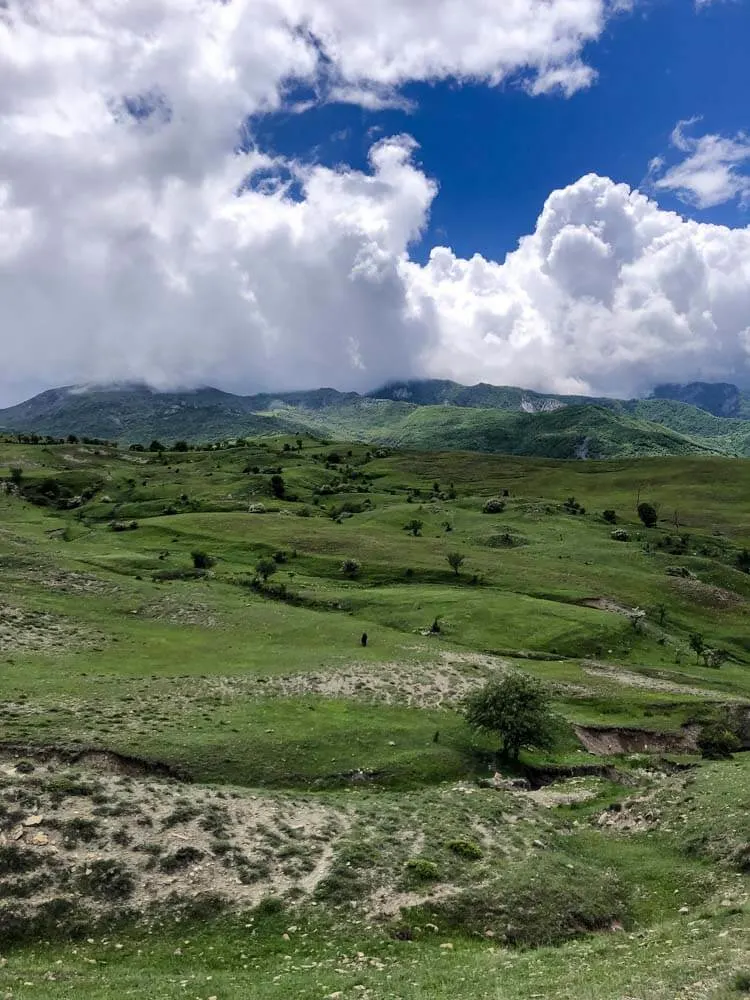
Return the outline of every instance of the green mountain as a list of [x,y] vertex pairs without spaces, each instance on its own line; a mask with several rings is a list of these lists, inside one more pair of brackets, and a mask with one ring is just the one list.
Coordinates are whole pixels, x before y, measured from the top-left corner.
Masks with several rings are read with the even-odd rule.
[[[547,394],[516,388],[481,384],[469,387],[447,380],[395,382],[367,395],[324,388],[305,392],[269,393],[241,396],[208,387],[185,391],[160,392],[139,384],[63,388],[47,391],[21,404],[0,411],[0,429],[12,433],[33,433],[61,437],[72,434],[131,443],[183,439],[198,442],[225,438],[308,434],[425,450],[466,450],[560,458],[611,458],[642,455],[677,455],[709,453],[750,456],[750,419],[718,415],[708,408],[745,412],[746,396],[734,387],[701,384],[683,387],[659,387],[660,396],[643,400],[623,400]],[[702,407],[666,396],[669,391],[706,404]]]

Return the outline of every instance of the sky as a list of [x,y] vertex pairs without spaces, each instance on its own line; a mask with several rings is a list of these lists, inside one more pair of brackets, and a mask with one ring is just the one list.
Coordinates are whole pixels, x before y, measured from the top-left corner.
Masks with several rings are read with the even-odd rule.
[[9,405],[52,386],[140,380],[164,389],[209,384],[241,392],[319,387],[370,390],[391,379],[443,377],[552,391],[634,396],[666,381],[724,380],[750,387],[750,59],[750,4],[743,0],[334,0],[0,0],[0,405]]

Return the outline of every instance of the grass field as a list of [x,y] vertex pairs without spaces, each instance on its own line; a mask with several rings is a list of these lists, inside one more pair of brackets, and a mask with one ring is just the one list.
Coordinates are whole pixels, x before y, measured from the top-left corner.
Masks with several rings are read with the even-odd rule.
[[[748,958],[750,835],[747,760],[703,763],[691,743],[698,727],[730,710],[745,720],[750,706],[750,580],[741,557],[750,544],[750,462],[719,458],[640,459],[601,463],[380,450],[303,438],[198,451],[149,453],[89,444],[0,444],[0,883],[0,933],[9,941],[0,970],[0,997],[149,997],[460,998],[477,997],[727,998],[741,995]],[[492,739],[471,732],[458,709],[465,694],[514,667],[543,680],[564,723],[554,751],[526,753],[516,769],[498,760]],[[720,670],[705,666],[689,646],[693,632],[727,653]],[[645,529],[634,509],[644,499],[658,508],[658,526]],[[192,553],[210,556],[210,569],[195,571]],[[518,774],[535,775],[531,788],[510,786]],[[504,499],[501,513],[482,512],[491,497]],[[273,569],[264,585],[256,574],[261,559]],[[450,552],[464,556],[457,573],[447,562]]]

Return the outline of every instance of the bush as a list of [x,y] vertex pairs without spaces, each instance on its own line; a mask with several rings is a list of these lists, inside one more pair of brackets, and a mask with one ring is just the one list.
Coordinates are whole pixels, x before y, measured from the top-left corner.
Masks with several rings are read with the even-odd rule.
[[497,514],[502,513],[505,509],[505,502],[499,498],[491,498],[484,503],[482,510],[484,514]]
[[191,846],[187,846],[177,849],[172,855],[167,855],[160,859],[159,866],[161,870],[167,873],[173,873],[184,869],[198,862],[204,857],[204,853],[200,850]]
[[131,531],[139,529],[139,523],[135,520],[127,522],[113,521],[108,525],[110,530],[116,533]]
[[261,578],[264,583],[274,574],[277,572],[277,564],[275,560],[271,558],[261,558],[257,563],[255,569],[257,576]]
[[518,759],[521,749],[550,749],[554,746],[557,724],[549,708],[549,695],[540,682],[531,676],[518,672],[512,672],[500,681],[490,681],[481,689],[469,695],[464,704],[465,717],[471,727],[500,737],[503,753],[514,761]]
[[285,495],[285,486],[283,478],[278,474],[271,475],[270,485],[273,496],[277,499],[283,499]]
[[449,850],[461,857],[468,860],[480,860],[483,856],[483,852],[480,846],[471,841],[458,839],[448,842],[446,846]]
[[744,549],[737,554],[735,562],[737,568],[742,572],[750,574],[750,550]]
[[704,726],[696,741],[703,758],[715,760],[731,759],[733,753],[741,750],[741,744],[736,734],[729,728],[726,721],[718,721]]
[[750,993],[750,971],[740,971],[735,974],[732,981],[732,987],[735,992],[740,993]]
[[466,557],[462,553],[456,552],[451,552],[446,555],[446,559],[449,565],[454,572],[457,577],[463,565]]
[[91,862],[77,880],[79,890],[85,894],[108,900],[121,900],[127,898],[133,894],[135,887],[135,881],[132,874],[125,865],[115,860],[100,859]]
[[176,452],[189,452],[189,447],[188,442],[184,440],[179,440],[174,443],[173,450]]
[[630,539],[630,535],[626,530],[622,529],[616,529],[612,531],[610,536],[612,540],[623,542],[628,542]]
[[341,563],[341,573],[348,578],[353,579],[360,575],[361,571],[361,564],[356,559],[348,558]]
[[658,519],[658,514],[656,508],[651,504],[647,502],[641,502],[637,508],[638,515],[645,527],[650,528],[656,526]]
[[415,537],[420,536],[423,526],[423,521],[416,519],[412,519],[404,526],[404,530],[410,532]]
[[611,509],[604,510],[602,515],[603,519],[606,523],[613,524],[617,524],[617,515],[615,511]]
[[409,875],[414,879],[420,881],[436,881],[439,877],[439,869],[436,863],[423,858],[412,858],[407,861],[405,866]]
[[215,559],[202,550],[196,550],[191,553],[191,557],[193,562],[193,568],[201,570],[208,570],[215,565]]

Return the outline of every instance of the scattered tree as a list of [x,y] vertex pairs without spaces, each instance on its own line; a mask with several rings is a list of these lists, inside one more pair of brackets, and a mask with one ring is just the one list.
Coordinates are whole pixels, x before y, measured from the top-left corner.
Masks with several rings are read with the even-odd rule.
[[404,530],[408,531],[415,537],[420,536],[423,526],[423,521],[416,519],[411,519],[405,526]]
[[458,552],[451,552],[446,555],[446,559],[449,565],[453,570],[456,576],[458,576],[463,565],[466,557],[462,554]]
[[637,511],[639,517],[644,526],[650,528],[656,526],[658,519],[658,514],[656,508],[651,504],[647,502],[642,502],[638,504]]
[[16,487],[20,487],[23,479],[23,470],[19,467],[12,467],[10,470],[10,480],[12,484]]
[[183,440],[179,440],[174,443],[173,450],[176,452],[180,452],[184,453],[189,451],[189,445],[187,441]]
[[282,476],[278,474],[271,475],[270,485],[273,495],[276,499],[283,499],[285,495],[285,485]]
[[209,570],[215,563],[215,559],[202,550],[196,550],[191,553],[194,568],[201,570]]
[[274,559],[264,557],[257,562],[255,569],[257,576],[262,579],[263,583],[267,583],[268,579],[277,571],[277,565]]
[[607,509],[603,511],[602,517],[605,522],[613,525],[617,523],[618,518],[615,510]]
[[348,558],[341,563],[341,573],[348,578],[353,579],[360,575],[361,569],[361,564],[356,559]]
[[696,663],[700,663],[700,658],[706,648],[704,637],[701,633],[696,632],[689,635],[689,645],[696,655]]
[[555,719],[549,708],[549,695],[540,682],[534,678],[519,672],[509,673],[502,681],[491,681],[467,698],[464,705],[464,715],[472,728],[500,736],[502,752],[513,761],[517,761],[522,749],[550,749],[554,746],[556,725]]
[[149,451],[156,453],[161,453],[165,451],[165,446],[161,442],[154,438],[149,446]]

